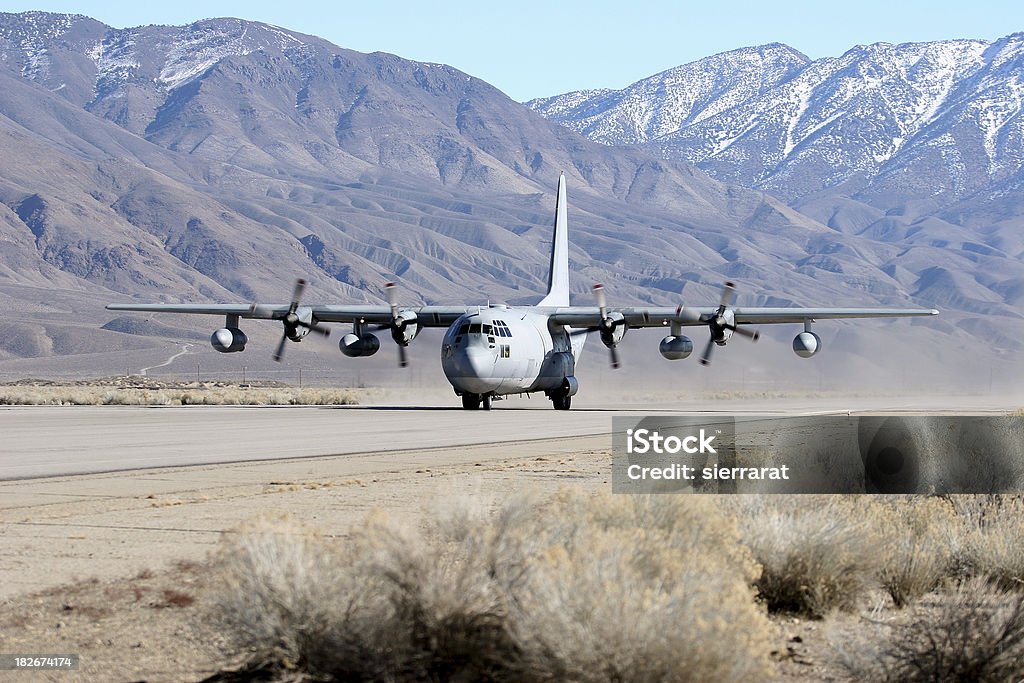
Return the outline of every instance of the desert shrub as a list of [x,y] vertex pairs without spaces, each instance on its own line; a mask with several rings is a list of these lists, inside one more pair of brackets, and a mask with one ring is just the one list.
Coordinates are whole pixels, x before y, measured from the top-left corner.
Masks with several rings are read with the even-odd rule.
[[184,389],[173,388],[154,390],[144,388],[77,385],[69,387],[55,386],[14,386],[0,389],[0,405],[346,405],[359,403],[354,391],[335,389],[241,389],[230,387],[209,387],[192,383],[191,387]]
[[[372,663],[381,659],[373,653],[360,650],[364,644],[386,650],[387,643],[373,618],[387,606],[374,603],[374,586],[352,583],[370,578],[344,569],[351,567],[350,559],[339,553],[335,545],[318,536],[315,531],[285,519],[272,522],[266,521],[239,532],[223,549],[227,569],[224,589],[217,606],[217,621],[226,628],[232,641],[253,649],[254,664],[275,663],[283,668],[305,667],[315,671],[332,669],[336,658],[367,662],[364,680],[373,678]],[[350,631],[363,633],[361,638],[344,637]]]
[[953,570],[955,549],[962,525],[949,501],[944,498],[908,496],[891,499],[885,505],[876,507],[873,522],[884,540],[878,575],[881,585],[888,592],[896,607],[901,607],[937,588]]
[[964,527],[957,542],[954,557],[959,571],[963,576],[988,576],[1008,587],[1024,588],[1024,495],[957,495],[949,498]]
[[925,604],[921,603],[907,610],[897,621],[879,625],[863,632],[871,635],[835,643],[840,663],[858,680],[905,682],[925,681],[996,682],[1018,681],[1024,679],[1024,593],[1004,590],[981,578],[974,578],[958,586],[938,593]]
[[251,653],[254,661],[298,669],[312,676],[347,680],[650,681],[752,680],[767,675],[771,629],[749,586],[759,572],[736,529],[711,499],[676,496],[593,496],[567,491],[543,502],[518,496],[489,513],[462,510],[432,517],[425,528],[412,529],[377,512],[342,543],[274,525],[231,537],[221,554],[225,577],[214,618],[240,649]]
[[879,503],[867,497],[817,496],[783,497],[761,496],[735,496],[730,505],[738,517],[743,541],[763,569],[754,586],[771,612],[788,612],[820,619],[833,610],[853,610],[869,589],[876,585],[875,577],[881,562],[880,551],[885,541],[876,522]]
[[517,621],[528,652],[538,661],[535,667],[560,680],[747,680],[761,673],[767,630],[763,616],[755,607],[749,584],[758,578],[758,568],[739,540],[734,523],[726,519],[712,499],[681,496],[587,496],[564,491],[540,511],[526,527],[526,547],[519,555],[544,560],[531,566],[517,608],[524,611]]

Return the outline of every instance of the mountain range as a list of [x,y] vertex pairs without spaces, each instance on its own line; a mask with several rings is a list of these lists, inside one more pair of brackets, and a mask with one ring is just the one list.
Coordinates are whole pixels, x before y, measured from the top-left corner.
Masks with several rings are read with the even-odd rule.
[[[1024,34],[1017,33],[993,42],[966,40],[859,46],[836,58],[810,59],[785,45],[775,44],[726,52],[666,71],[619,90],[583,91],[530,101],[530,108],[595,140],[610,145],[635,145],[669,159],[687,160],[720,180],[763,190],[836,231],[897,244],[930,244],[982,256],[973,272],[963,272],[960,294],[977,301],[1000,300],[1016,307],[1024,303],[1024,282],[1017,267],[1024,253],[1024,116]],[[915,271],[925,278],[956,279],[958,274],[937,263],[935,268]]]
[[584,91],[531,101],[527,106],[604,144],[646,146],[665,157],[690,161],[717,178],[767,190],[792,202],[830,188],[877,203],[892,203],[894,197],[932,197],[937,204],[948,204],[985,192],[990,200],[1020,190],[1024,125],[1020,115],[1024,90],[1024,32],[992,42],[965,40],[859,46],[836,58],[810,59],[785,45],[775,44],[726,52],[663,72],[618,91]]
[[[569,178],[574,299],[588,302],[591,283],[604,281],[613,300],[664,304],[713,301],[723,279],[739,280],[743,303],[775,305],[920,305],[942,307],[944,315],[927,329],[938,347],[963,348],[979,341],[995,352],[1018,349],[1024,297],[1019,180],[1019,119],[994,105],[987,110],[1009,116],[971,148],[966,105],[918,112],[923,123],[883,150],[849,124],[896,91],[878,84],[855,96],[848,88],[871,77],[869,57],[851,54],[825,66],[779,44],[719,55],[618,92],[575,93],[522,106],[482,80],[447,66],[346,50],[319,38],[244,19],[210,19],[183,26],[112,27],[84,16],[30,12],[0,17],[0,296],[12,316],[0,336],[0,360],[97,352],[104,347],[147,348],[170,333],[196,336],[195,320],[145,327],[107,315],[96,302],[135,298],[169,301],[281,300],[297,276],[311,280],[310,298],[380,302],[384,283],[397,280],[408,302],[533,302],[544,287],[555,181],[562,170]],[[983,62],[970,78],[994,97],[1008,93],[1021,68],[1008,56],[1013,36],[983,50],[964,40],[961,52]],[[912,186],[893,169],[896,159],[909,174],[946,158],[934,121],[947,122],[962,165],[938,164],[950,186],[929,177]],[[840,324],[837,338],[850,353],[872,347],[874,334]],[[851,119],[830,115],[827,92],[850,113]],[[870,46],[863,53],[903,54],[909,47]],[[884,127],[905,105],[877,112]],[[937,83],[907,65],[913,83]],[[906,106],[917,111],[929,102],[908,97]],[[784,97],[796,98],[784,117]]]

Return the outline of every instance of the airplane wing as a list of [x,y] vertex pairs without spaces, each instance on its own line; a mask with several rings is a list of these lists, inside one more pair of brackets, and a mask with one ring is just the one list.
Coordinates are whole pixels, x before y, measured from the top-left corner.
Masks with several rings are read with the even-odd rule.
[[[281,320],[285,318],[291,309],[291,304],[110,304],[105,307],[109,310],[122,311],[237,316],[241,318]],[[328,323],[358,322],[384,325],[392,322],[392,309],[389,305],[354,304],[350,305],[302,305],[302,310],[309,309],[314,321]],[[463,314],[477,309],[477,307],[455,306],[402,306],[401,311],[416,312],[416,322],[422,327],[447,327]]]
[[[937,315],[939,311],[932,309],[835,308],[743,307],[731,307],[730,311],[734,314],[736,324],[763,324],[796,323],[828,319],[881,318],[927,316]],[[605,316],[620,314],[627,325],[632,328],[653,327],[666,327],[670,325],[695,326],[707,325],[719,312],[719,307],[607,307]],[[599,307],[568,306],[555,309],[549,319],[554,323],[576,328],[596,328],[600,326],[604,318]]]

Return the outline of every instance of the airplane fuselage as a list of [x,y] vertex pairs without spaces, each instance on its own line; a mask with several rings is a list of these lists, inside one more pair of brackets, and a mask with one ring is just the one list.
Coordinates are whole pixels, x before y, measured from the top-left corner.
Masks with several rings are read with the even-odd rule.
[[442,369],[457,395],[485,397],[544,391],[549,395],[565,392],[569,397],[576,392],[575,360],[582,348],[585,334],[572,334],[563,326],[550,324],[548,314],[535,307],[493,306],[463,315],[448,328],[441,345]]

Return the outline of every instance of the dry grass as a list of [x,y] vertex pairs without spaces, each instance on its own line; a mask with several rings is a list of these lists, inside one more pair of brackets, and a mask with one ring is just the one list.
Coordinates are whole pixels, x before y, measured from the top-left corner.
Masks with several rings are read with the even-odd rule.
[[961,495],[938,497],[805,496],[801,497],[738,496],[725,503],[738,517],[744,541],[762,567],[762,575],[755,585],[769,610],[822,618],[832,610],[853,611],[870,590],[883,588],[900,608],[939,588],[946,581],[978,576],[999,582],[1003,587],[1024,587],[1024,497],[1017,495]]
[[215,385],[195,383],[185,388],[160,388],[85,386],[12,386],[0,387],[0,405],[148,405],[165,406],[188,405],[348,405],[358,403],[358,395],[355,391],[343,389],[307,388],[272,388],[262,387],[240,388],[236,386]]
[[975,578],[957,587],[945,590],[928,601],[909,610],[895,622],[878,625],[859,638],[835,643],[840,663],[858,680],[904,682],[947,681],[998,683],[1024,680],[1024,593],[1004,590],[983,579]]
[[755,586],[770,611],[792,613],[819,619],[834,610],[854,610],[868,590],[875,586],[881,560],[878,549],[882,541],[880,530],[873,522],[879,504],[869,497],[807,496],[795,497],[739,496],[730,504],[738,517],[744,543],[763,568]]
[[970,495],[950,496],[950,502],[964,526],[955,543],[955,557],[958,574],[965,576],[983,576],[992,578],[1008,588],[1024,588],[1024,496],[1018,495]]
[[955,574],[954,552],[964,527],[949,499],[908,496],[890,500],[888,505],[876,507],[872,523],[882,534],[884,542],[879,549],[881,557],[879,580],[892,599],[895,607],[902,607],[939,587],[945,578]]
[[425,529],[414,529],[379,514],[372,515],[345,543],[325,538],[312,531],[277,521],[230,537],[220,556],[225,576],[214,619],[242,652],[251,652],[253,664],[339,680],[650,681],[742,681],[763,678],[769,673],[770,626],[750,587],[759,573],[734,524],[711,498],[673,496],[594,496],[566,491],[548,500],[515,497],[492,512],[462,508],[432,516]]

